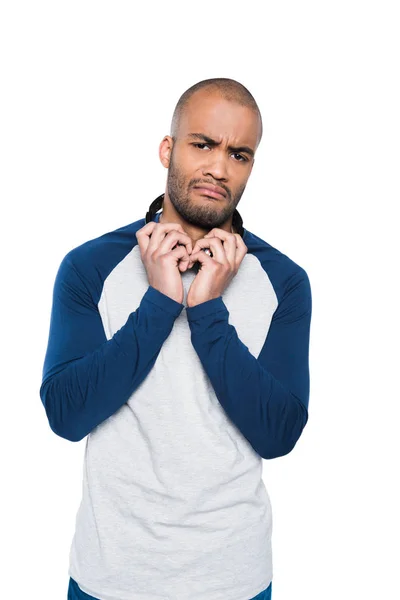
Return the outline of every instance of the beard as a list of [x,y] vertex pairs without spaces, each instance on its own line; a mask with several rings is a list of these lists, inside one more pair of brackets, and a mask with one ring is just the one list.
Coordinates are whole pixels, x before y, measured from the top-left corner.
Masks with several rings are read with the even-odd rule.
[[169,198],[176,211],[184,221],[194,226],[207,230],[218,228],[231,218],[238,204],[245,189],[246,183],[242,186],[232,199],[230,193],[226,190],[227,195],[224,199],[206,200],[202,203],[191,198],[190,193],[194,186],[200,183],[198,180],[191,180],[188,185],[183,174],[175,163],[172,150],[167,179],[167,186]]

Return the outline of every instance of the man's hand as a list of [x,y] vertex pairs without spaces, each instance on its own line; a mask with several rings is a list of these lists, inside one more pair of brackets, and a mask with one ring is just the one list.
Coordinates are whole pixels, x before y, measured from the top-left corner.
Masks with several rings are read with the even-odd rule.
[[[201,263],[200,269],[189,289],[187,296],[187,307],[193,306],[214,298],[221,296],[226,287],[237,273],[241,263],[248,250],[241,236],[236,233],[230,233],[219,228],[215,228],[210,231],[201,239],[196,242],[190,257],[189,269],[197,260]],[[211,257],[205,253],[201,248],[209,248],[214,256]]]
[[141,258],[147,273],[149,285],[181,304],[184,293],[181,274],[181,266],[186,267],[192,251],[192,241],[179,223],[162,223],[151,221],[136,232]]

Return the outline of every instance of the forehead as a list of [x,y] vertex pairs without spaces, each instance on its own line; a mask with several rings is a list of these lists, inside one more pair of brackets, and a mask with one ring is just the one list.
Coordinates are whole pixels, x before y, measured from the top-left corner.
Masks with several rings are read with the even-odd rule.
[[246,144],[255,150],[259,131],[259,119],[257,114],[249,108],[225,99],[217,93],[202,90],[191,97],[180,120],[180,137],[184,137],[191,133],[200,132],[218,141],[226,140],[235,145]]

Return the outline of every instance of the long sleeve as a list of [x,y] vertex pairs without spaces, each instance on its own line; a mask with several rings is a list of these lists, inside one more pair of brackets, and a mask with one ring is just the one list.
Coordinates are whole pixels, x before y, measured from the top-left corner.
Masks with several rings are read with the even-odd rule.
[[74,265],[70,256],[66,255],[61,263],[55,279],[48,344],[44,362],[42,381],[39,393],[51,428],[56,434],[71,441],[80,441],[94,428],[120,408],[145,378],[153,366],[164,342],[170,334],[175,320],[184,306],[149,285],[137,309],[129,314],[126,323],[107,341],[98,307],[82,276]]
[[285,292],[273,315],[264,344],[257,359],[239,339],[235,327],[229,323],[229,313],[221,296],[186,309],[191,332],[191,341],[212,384],[219,402],[229,417],[261,457],[271,459],[287,454],[294,448],[308,419],[309,387],[309,340],[312,303],[309,279],[304,269],[298,269],[289,279]]

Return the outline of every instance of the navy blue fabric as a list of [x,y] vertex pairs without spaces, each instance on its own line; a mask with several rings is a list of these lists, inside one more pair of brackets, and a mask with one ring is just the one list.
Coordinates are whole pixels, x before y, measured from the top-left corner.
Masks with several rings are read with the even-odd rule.
[[250,600],[271,600],[272,596],[272,581],[269,586],[263,591],[253,598]]
[[87,594],[81,590],[75,580],[74,580],[70,577],[69,581],[68,594],[67,600],[99,600],[95,598],[94,597]]
[[[68,596],[67,600],[99,600],[87,594],[80,589],[77,583],[70,576],[69,583],[68,592]],[[272,596],[272,582],[265,590],[261,592],[250,600],[271,600]]]
[[[257,255],[272,282],[280,304],[274,313],[265,342],[258,357],[254,356],[238,336],[236,329],[229,321],[229,312],[221,296],[185,309],[191,332],[191,341],[211,382],[220,403],[231,420],[262,458],[271,459],[286,455],[294,448],[308,420],[309,378],[308,353],[312,304],[310,282],[303,268],[293,268],[293,263],[283,263],[271,264],[257,251],[256,236],[245,237],[250,252]],[[279,281],[277,271],[280,267]]]
[[111,339],[107,341],[98,307],[105,278],[137,243],[135,233],[145,223],[143,219],[78,246],[65,256],[58,270],[54,286],[49,338],[45,359],[40,394],[51,429],[58,435],[71,441],[80,441],[102,422],[117,411],[149,374],[165,341],[170,334],[177,317],[185,307],[191,334],[191,340],[221,405],[234,424],[262,458],[271,459],[286,455],[294,448],[308,420],[309,386],[308,352],[312,303],[310,281],[305,270],[257,236],[245,229],[244,240],[250,254],[257,258],[273,286],[278,302],[262,349],[258,357],[253,356],[246,345],[240,340],[234,326],[229,323],[229,312],[221,296],[188,308],[149,285],[138,307]]
[[[58,435],[70,441],[80,441],[103,421],[112,415],[123,405],[152,369],[163,344],[170,334],[177,317],[185,306],[150,286],[144,295],[138,308],[130,314],[126,322],[111,339],[107,340],[97,305],[100,297],[104,279],[118,262],[132,246],[132,232],[128,237],[129,245],[119,229],[122,240],[107,246],[107,261],[104,257],[104,248],[96,242],[94,247],[87,243],[82,246],[91,248],[85,252],[79,247],[69,252],[62,261],[55,279],[48,345],[44,362],[40,396],[45,409],[51,429]],[[79,255],[79,269],[74,262]]]

